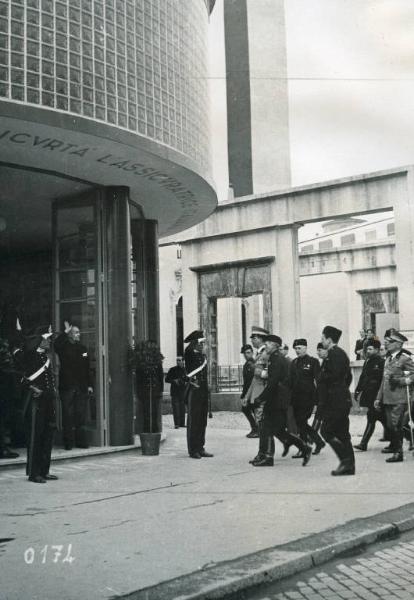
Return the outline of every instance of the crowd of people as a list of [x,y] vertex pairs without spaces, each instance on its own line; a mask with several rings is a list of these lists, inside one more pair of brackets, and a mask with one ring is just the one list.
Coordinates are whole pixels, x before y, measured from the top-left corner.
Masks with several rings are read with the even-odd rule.
[[[281,338],[260,327],[254,327],[251,334],[251,343],[240,348],[245,360],[243,368],[242,410],[252,429],[246,437],[259,439],[257,455],[249,462],[255,467],[269,467],[274,465],[275,449],[275,438],[283,444],[282,458],[287,456],[292,445],[298,450],[292,457],[302,459],[303,467],[308,464],[312,454],[317,455],[328,443],[339,459],[339,466],[330,472],[334,476],[355,475],[355,450],[366,451],[377,421],[384,425],[384,439],[390,442],[381,452],[391,455],[385,461],[391,463],[403,461],[403,437],[409,441],[409,449],[413,450],[412,390],[414,382],[414,363],[410,352],[403,347],[406,337],[394,329],[386,330],[383,347],[372,331],[365,332],[355,351],[359,359],[364,358],[361,374],[355,388],[355,398],[361,407],[367,407],[367,424],[360,443],[353,446],[351,441],[349,416],[352,405],[350,387],[352,376],[349,357],[338,344],[342,333],[338,328],[328,325],[323,329],[317,349],[318,359],[309,355],[307,340],[299,337],[292,343],[297,357],[292,361],[287,355],[288,348]],[[212,455],[204,449],[208,407],[207,362],[204,352],[205,339],[202,331],[194,331],[185,340],[188,344],[184,357],[167,375],[167,381],[172,382],[173,407],[175,427],[183,426],[184,404],[188,407],[187,430],[188,452],[191,459]]]

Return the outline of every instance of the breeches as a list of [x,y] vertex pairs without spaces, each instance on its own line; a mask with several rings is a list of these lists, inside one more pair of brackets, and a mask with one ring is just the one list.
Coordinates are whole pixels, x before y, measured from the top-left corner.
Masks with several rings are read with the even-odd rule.
[[406,404],[397,404],[395,405],[385,405],[386,420],[391,442],[392,449],[396,452],[401,452],[403,443],[403,427],[406,408]]

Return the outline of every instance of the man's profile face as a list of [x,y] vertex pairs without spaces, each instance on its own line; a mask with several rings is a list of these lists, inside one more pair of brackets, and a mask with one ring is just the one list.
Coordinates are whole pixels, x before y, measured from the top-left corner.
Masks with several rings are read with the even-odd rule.
[[302,356],[306,355],[307,351],[307,346],[301,345],[297,345],[294,349],[298,357],[302,357]]
[[199,341],[201,342],[197,342],[197,345],[196,343],[195,348],[198,352],[203,353],[204,349],[204,341]]
[[246,361],[251,360],[253,357],[253,351],[249,349],[244,352],[244,357]]
[[183,358],[181,357],[177,357],[176,364],[177,362],[177,366],[182,367],[183,365]]
[[271,353],[279,349],[281,347],[276,343],[278,342],[270,341],[266,341],[265,343],[267,351],[270,353]]
[[325,337],[325,334],[322,334],[321,338],[321,342],[325,349],[328,349],[332,340],[329,338]]
[[366,334],[365,330],[360,330],[360,337],[363,338],[364,338]]
[[324,359],[327,357],[327,350],[324,348],[318,348],[317,351],[318,357],[323,360]]
[[374,355],[378,354],[378,350],[374,347],[372,346],[368,346],[366,349],[366,353],[368,357],[374,356]]
[[69,336],[73,341],[78,342],[80,341],[80,331],[79,327],[73,325],[69,333]]
[[256,335],[254,335],[251,337],[251,341],[254,348],[258,348],[262,346],[263,345],[263,341],[262,338]]
[[393,340],[389,340],[387,350],[392,353],[399,351],[402,347],[402,343]]
[[367,336],[368,338],[372,338],[374,337],[374,333],[372,329],[368,329],[370,330],[367,330]]

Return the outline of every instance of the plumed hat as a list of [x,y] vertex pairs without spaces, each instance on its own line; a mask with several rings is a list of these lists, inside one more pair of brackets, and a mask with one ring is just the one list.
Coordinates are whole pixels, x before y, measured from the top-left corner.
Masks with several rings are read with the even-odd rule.
[[322,332],[325,337],[328,338],[332,339],[333,343],[335,343],[336,344],[339,340],[342,334],[342,331],[332,326],[326,325],[328,326],[325,326]]
[[189,334],[184,340],[184,343],[196,342],[200,342],[205,341],[205,339],[204,332],[200,330],[195,330]]
[[30,351],[36,349],[39,345],[43,339],[47,339],[53,336],[50,325],[46,326],[37,326],[32,329],[29,334],[26,338],[24,346],[25,351]]

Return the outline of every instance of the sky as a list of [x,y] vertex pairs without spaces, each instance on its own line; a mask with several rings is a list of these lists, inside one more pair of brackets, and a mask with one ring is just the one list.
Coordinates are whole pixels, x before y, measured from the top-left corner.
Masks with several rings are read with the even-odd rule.
[[[289,91],[289,114],[292,184],[299,185],[396,167],[414,163],[414,0],[285,0],[285,6]],[[227,196],[225,93],[224,45],[221,18],[223,0],[218,0],[212,16],[210,31],[210,67],[212,106],[213,152],[213,170],[220,200]]]

